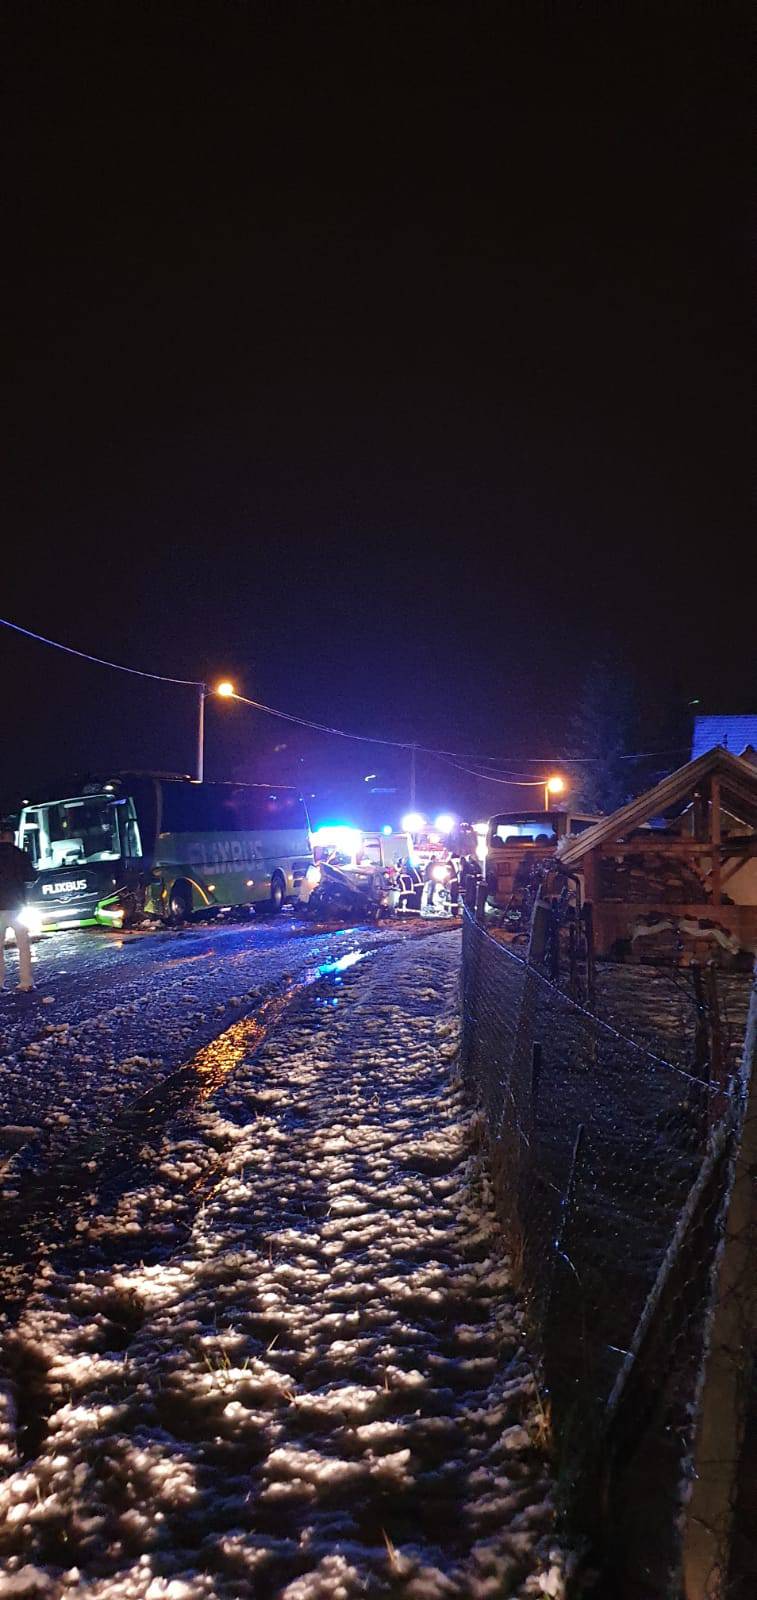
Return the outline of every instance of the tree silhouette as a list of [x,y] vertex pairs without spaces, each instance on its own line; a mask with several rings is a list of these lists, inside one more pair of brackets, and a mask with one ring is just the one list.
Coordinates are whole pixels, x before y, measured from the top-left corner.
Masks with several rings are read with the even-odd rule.
[[588,667],[574,711],[569,723],[569,753],[586,759],[567,763],[570,773],[573,806],[606,813],[611,812],[631,798],[637,790],[635,766],[624,758],[634,752],[638,725],[638,698],[634,676],[624,663],[609,653],[594,659]]

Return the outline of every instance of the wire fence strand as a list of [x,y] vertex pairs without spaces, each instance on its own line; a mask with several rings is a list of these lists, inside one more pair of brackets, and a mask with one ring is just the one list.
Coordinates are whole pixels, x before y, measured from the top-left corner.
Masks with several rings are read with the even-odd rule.
[[[687,974],[607,967],[598,975],[596,1012],[578,1003],[465,912],[463,931],[461,1070],[486,1119],[497,1201],[532,1329],[540,1344],[555,1443],[560,1501],[574,1528],[584,1532],[612,1569],[616,1596],[700,1599],[695,1589],[683,1588],[686,1508],[692,1497],[699,1424],[706,1408],[713,1337],[737,1161],[742,1148],[757,1029],[748,1030],[749,1048],[739,1057],[752,981],[747,974],[708,974],[708,1015],[703,1019]],[[711,1569],[700,1597],[742,1600],[731,1549],[753,1545],[757,1516],[757,1475],[746,1489],[740,1465],[725,1522],[709,1545]],[[753,1305],[740,1279],[739,1340],[728,1358],[739,1365],[739,1434],[757,1461],[757,1418],[753,1401]],[[718,1049],[702,1053],[702,1027]],[[748,1239],[753,1275],[757,1240]]]

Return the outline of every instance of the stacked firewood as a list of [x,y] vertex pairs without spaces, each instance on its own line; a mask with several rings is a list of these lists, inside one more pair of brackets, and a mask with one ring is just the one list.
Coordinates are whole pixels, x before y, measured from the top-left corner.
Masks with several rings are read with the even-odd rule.
[[705,904],[708,898],[701,877],[686,859],[658,851],[645,851],[619,857],[601,856],[599,863],[600,896],[601,900],[663,904]]

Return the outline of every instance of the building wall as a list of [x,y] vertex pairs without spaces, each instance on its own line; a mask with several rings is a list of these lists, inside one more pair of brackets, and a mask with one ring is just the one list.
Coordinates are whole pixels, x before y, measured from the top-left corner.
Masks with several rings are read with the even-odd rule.
[[757,906],[757,859],[753,858],[745,863],[725,884],[723,892],[737,905],[744,905]]

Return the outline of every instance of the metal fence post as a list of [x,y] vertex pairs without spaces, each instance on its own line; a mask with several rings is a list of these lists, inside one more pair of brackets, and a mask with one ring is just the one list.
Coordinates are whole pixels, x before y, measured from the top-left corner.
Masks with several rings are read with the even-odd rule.
[[710,1043],[710,1033],[708,1025],[708,1009],[700,962],[692,961],[690,968],[696,1010],[693,1049],[692,1075],[694,1080],[689,1089],[688,1099],[693,1113],[697,1120],[701,1137],[706,1140],[710,1119],[710,1096],[709,1087],[711,1072]]
[[583,921],[586,945],[586,966],[587,1006],[592,1012],[595,1008],[596,972],[593,917],[593,907],[591,901],[586,901],[583,906],[581,916]]
[[709,1126],[715,1125],[725,1113],[727,1109],[725,1054],[717,978],[717,967],[713,961],[708,961],[704,974],[704,992],[706,1001],[709,1045],[709,1080],[713,1091],[709,1096]]
[[729,1591],[729,1567],[739,1467],[753,1379],[752,1369],[757,1328],[757,1287],[755,1269],[757,1239],[757,981],[751,995],[741,1078],[743,1114],[734,1158],[722,1249],[716,1265],[714,1303],[703,1369],[691,1496],[686,1510],[682,1554],[683,1594],[686,1600],[721,1600]]
[[575,1396],[580,1380],[578,1369],[565,1359],[566,1334],[578,1338],[582,1348],[581,1365],[585,1362],[585,1335],[583,1293],[582,1286],[572,1258],[570,1244],[576,1206],[577,1189],[587,1169],[586,1131],[584,1124],[579,1124],[576,1131],[569,1174],[562,1198],[559,1219],[548,1270],[548,1286],[544,1309],[543,1326],[545,1373],[557,1427],[562,1428],[566,1421],[571,1397]]
[[531,1124],[533,1130],[536,1123],[537,1117],[539,1088],[542,1062],[542,1043],[534,1042],[532,1048],[530,1094]]

